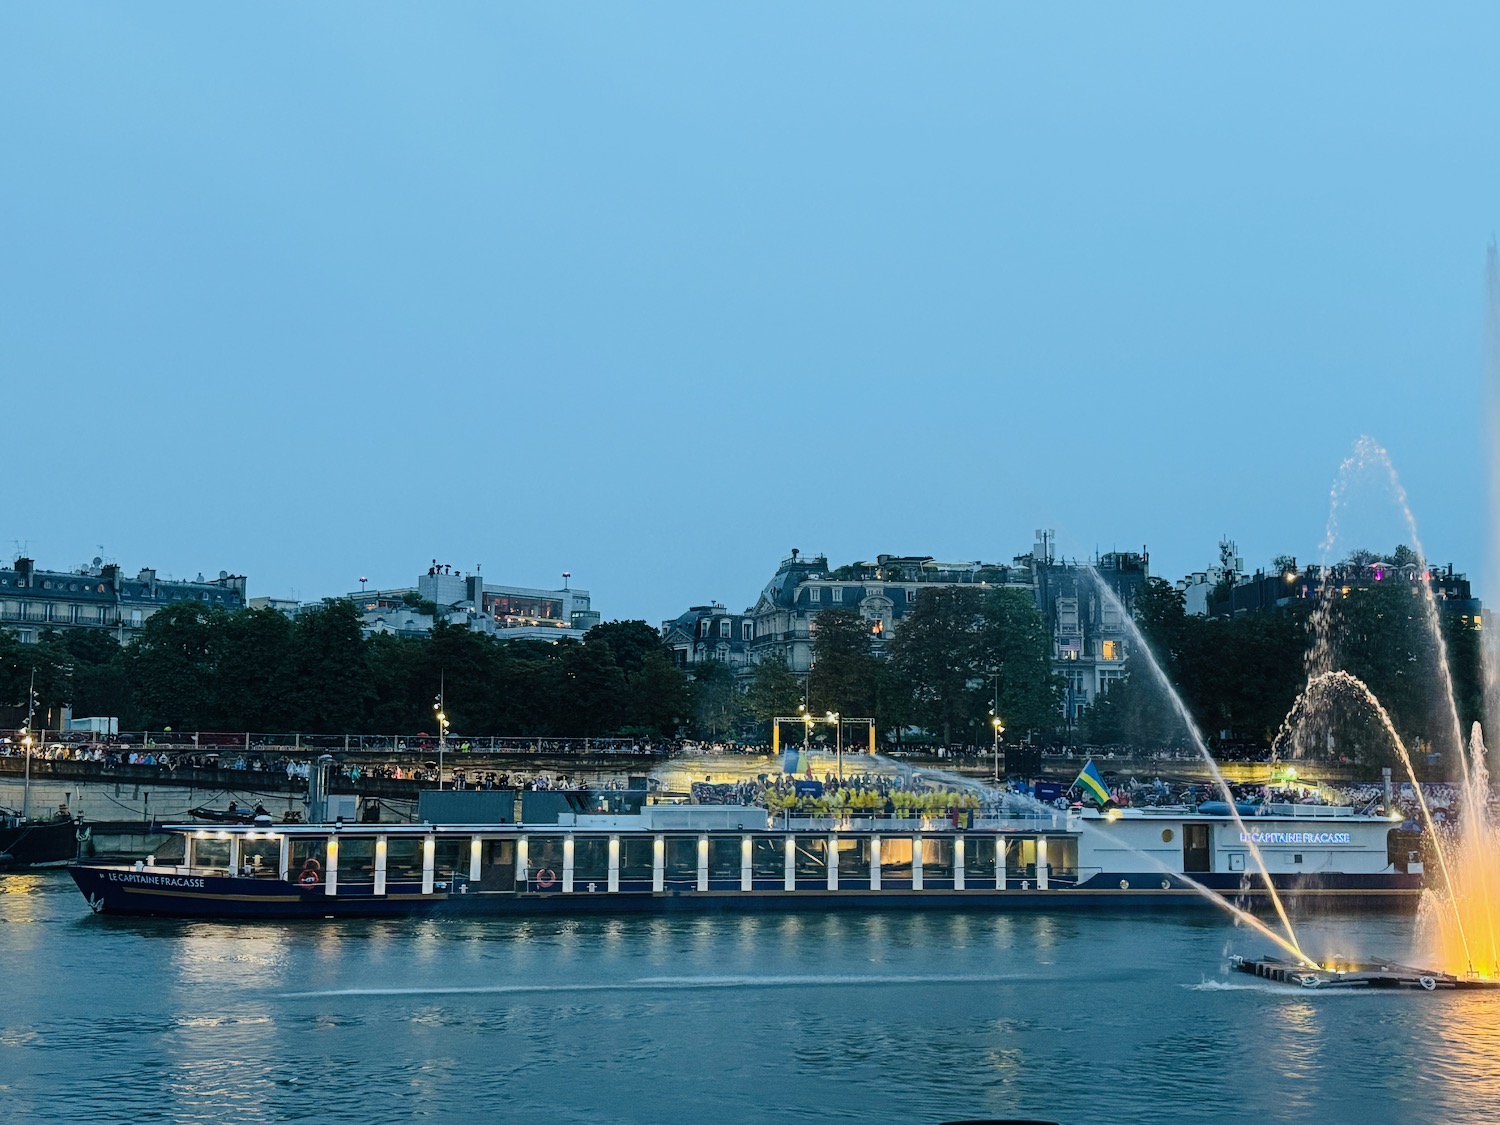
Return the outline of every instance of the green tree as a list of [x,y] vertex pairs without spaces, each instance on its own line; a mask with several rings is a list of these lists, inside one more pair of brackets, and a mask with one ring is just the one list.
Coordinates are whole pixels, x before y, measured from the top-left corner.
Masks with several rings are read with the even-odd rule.
[[994,675],[999,687],[999,713],[1012,737],[1021,737],[1030,731],[1049,732],[1056,728],[1062,699],[1063,681],[1052,671],[1052,640],[1044,620],[1028,592],[1003,588],[990,591],[981,599],[977,656],[983,672]]
[[290,618],[273,608],[243,610],[225,615],[213,624],[216,635],[213,645],[216,656],[209,722],[217,728],[234,731],[278,732],[289,728],[287,698],[291,675],[288,665],[293,627]]
[[420,640],[408,689],[409,721],[419,730],[430,728],[436,733],[434,704],[439,693],[443,694],[443,706],[453,732],[462,736],[493,730],[496,716],[495,689],[500,665],[498,643],[492,638],[461,625],[438,621],[428,636]]
[[563,705],[560,645],[536,640],[519,640],[502,643],[495,726],[496,733],[529,737],[559,734]]
[[731,669],[722,661],[706,661],[695,666],[693,670],[693,726],[697,737],[717,740],[730,736],[736,731],[743,714],[743,699]]
[[295,619],[290,648],[291,687],[289,691],[292,723],[296,729],[317,733],[339,734],[358,731],[372,696],[371,672],[362,636],[360,612],[349,599],[326,599],[322,605],[302,610]]
[[375,634],[365,642],[365,652],[370,674],[371,698],[366,710],[365,728],[371,732],[409,735],[422,731],[432,732],[431,696],[436,693],[428,687],[431,671],[425,659],[425,638]]
[[220,636],[225,610],[193,601],[182,601],[166,606],[149,617],[135,642],[129,647],[127,664],[136,710],[131,725],[151,729],[199,730],[210,726]]
[[813,666],[809,674],[808,692],[810,708],[815,715],[831,712],[854,716],[870,716],[874,709],[877,662],[872,652],[870,626],[857,612],[830,608],[818,614],[813,625]]
[[77,717],[95,716],[116,718],[123,721],[132,711],[130,679],[125,651],[112,634],[104,630],[76,629],[64,635],[63,643],[73,657],[73,714]]
[[749,715],[758,724],[769,724],[775,717],[797,715],[797,709],[803,702],[803,686],[797,676],[789,670],[782,659],[768,658],[754,666],[746,694],[745,701]]
[[1397,545],[1391,554],[1389,560],[1394,566],[1401,567],[1412,565],[1420,565],[1421,561],[1420,557],[1414,549],[1406,544],[1402,543]]
[[689,712],[689,685],[686,675],[676,667],[659,633],[642,619],[601,623],[587,633],[587,642],[605,645],[611,652],[624,678],[624,693],[618,730],[661,737],[673,734]]
[[1330,631],[1335,640],[1338,664],[1362,679],[1385,707],[1408,747],[1419,737],[1429,740],[1446,736],[1451,725],[1446,716],[1446,701],[1441,691],[1434,690],[1438,683],[1438,664],[1436,647],[1426,621],[1422,601],[1406,583],[1392,582],[1352,588],[1350,596],[1333,599],[1330,609]]
[[975,737],[980,716],[988,716],[986,678],[990,670],[984,643],[983,590],[974,587],[938,586],[920,591],[913,609],[896,628],[889,645],[889,661],[910,689],[912,714],[921,725],[951,744],[959,731]]
[[605,645],[612,652],[616,664],[627,677],[639,672],[648,654],[663,651],[664,643],[660,634],[645,621],[636,619],[603,622],[590,629],[586,635],[588,642]]
[[632,699],[628,712],[631,717],[631,725],[650,737],[674,737],[686,722],[693,708],[693,691],[689,679],[670,659],[664,651],[658,650],[645,653],[638,671],[630,676],[629,683]]
[[1151,748],[1184,744],[1187,740],[1186,731],[1178,714],[1150,672],[1132,658],[1127,663],[1127,672],[1089,705],[1080,720],[1080,736],[1086,742],[1098,744],[1119,744]]
[[582,643],[564,643],[558,646],[561,658],[559,670],[562,676],[561,709],[555,720],[555,728],[565,735],[595,737],[611,735],[623,725],[626,699],[625,679],[608,644],[586,640]]

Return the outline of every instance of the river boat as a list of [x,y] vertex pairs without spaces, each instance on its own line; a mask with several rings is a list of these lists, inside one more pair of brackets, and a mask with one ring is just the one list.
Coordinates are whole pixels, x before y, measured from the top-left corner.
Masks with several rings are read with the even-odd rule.
[[16,814],[0,809],[0,870],[44,866],[59,866],[77,860],[81,843],[86,841],[88,831],[82,822],[66,817],[48,821],[27,820]]
[[333,823],[169,827],[178,848],[132,864],[80,862],[69,870],[93,911],[114,914],[260,919],[463,913],[568,915],[601,912],[886,909],[1038,910],[1202,907],[1216,894],[1255,909],[1269,899],[1253,854],[1258,850],[1280,895],[1296,904],[1414,909],[1424,883],[1421,866],[1393,819],[1325,806],[1263,806],[1250,819],[1190,810],[1008,810],[985,817],[960,809],[947,818],[771,818],[759,807],[635,803],[627,812],[585,799],[554,802],[542,815],[525,815],[518,795],[508,792],[447,793],[423,802],[415,824]]

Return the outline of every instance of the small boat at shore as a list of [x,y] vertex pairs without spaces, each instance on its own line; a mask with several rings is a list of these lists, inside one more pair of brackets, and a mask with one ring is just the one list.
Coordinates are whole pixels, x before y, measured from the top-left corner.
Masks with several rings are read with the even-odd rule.
[[921,909],[1018,910],[1204,907],[1216,894],[1253,908],[1270,898],[1253,857],[1258,852],[1280,897],[1299,903],[1325,903],[1341,907],[1414,908],[1423,886],[1422,867],[1391,832],[1400,826],[1388,818],[1323,806],[1262,807],[1251,825],[1231,815],[1187,810],[1000,810],[996,816],[777,818],[754,806],[619,803],[617,792],[599,800],[571,793],[523,818],[514,792],[425,793],[416,824],[355,823],[182,825],[168,828],[174,847],[135,864],[78,863],[69,870],[92,910],[103,913],[257,919],[456,913],[510,914],[743,910]]
[[227,809],[215,809],[204,806],[196,807],[189,810],[188,815],[195,820],[212,823],[239,824],[271,823],[271,816],[263,806],[257,805],[252,809],[241,808],[232,803]]
[[58,866],[75,861],[78,857],[81,844],[87,840],[88,828],[81,822],[64,816],[50,821],[25,820],[18,815],[0,809],[0,870],[40,866]]

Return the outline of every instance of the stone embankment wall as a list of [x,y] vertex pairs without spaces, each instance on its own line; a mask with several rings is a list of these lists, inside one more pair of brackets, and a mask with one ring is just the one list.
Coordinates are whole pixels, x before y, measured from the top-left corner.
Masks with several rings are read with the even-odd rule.
[[[32,778],[30,808],[34,817],[63,807],[91,821],[116,822],[124,821],[161,822],[187,818],[188,809],[203,806],[226,809],[231,798],[244,808],[261,803],[278,821],[286,811],[305,812],[302,793],[274,793],[249,787],[180,785],[163,776],[159,781],[91,779]],[[24,780],[12,774],[0,776],[0,806],[19,810],[23,801]]]

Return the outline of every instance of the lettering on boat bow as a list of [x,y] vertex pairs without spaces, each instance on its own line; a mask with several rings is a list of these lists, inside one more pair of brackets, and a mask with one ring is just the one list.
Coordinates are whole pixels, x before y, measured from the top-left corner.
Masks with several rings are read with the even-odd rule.
[[199,877],[147,874],[132,872],[116,872],[112,871],[107,873],[110,882],[188,889],[205,889],[205,880]]

